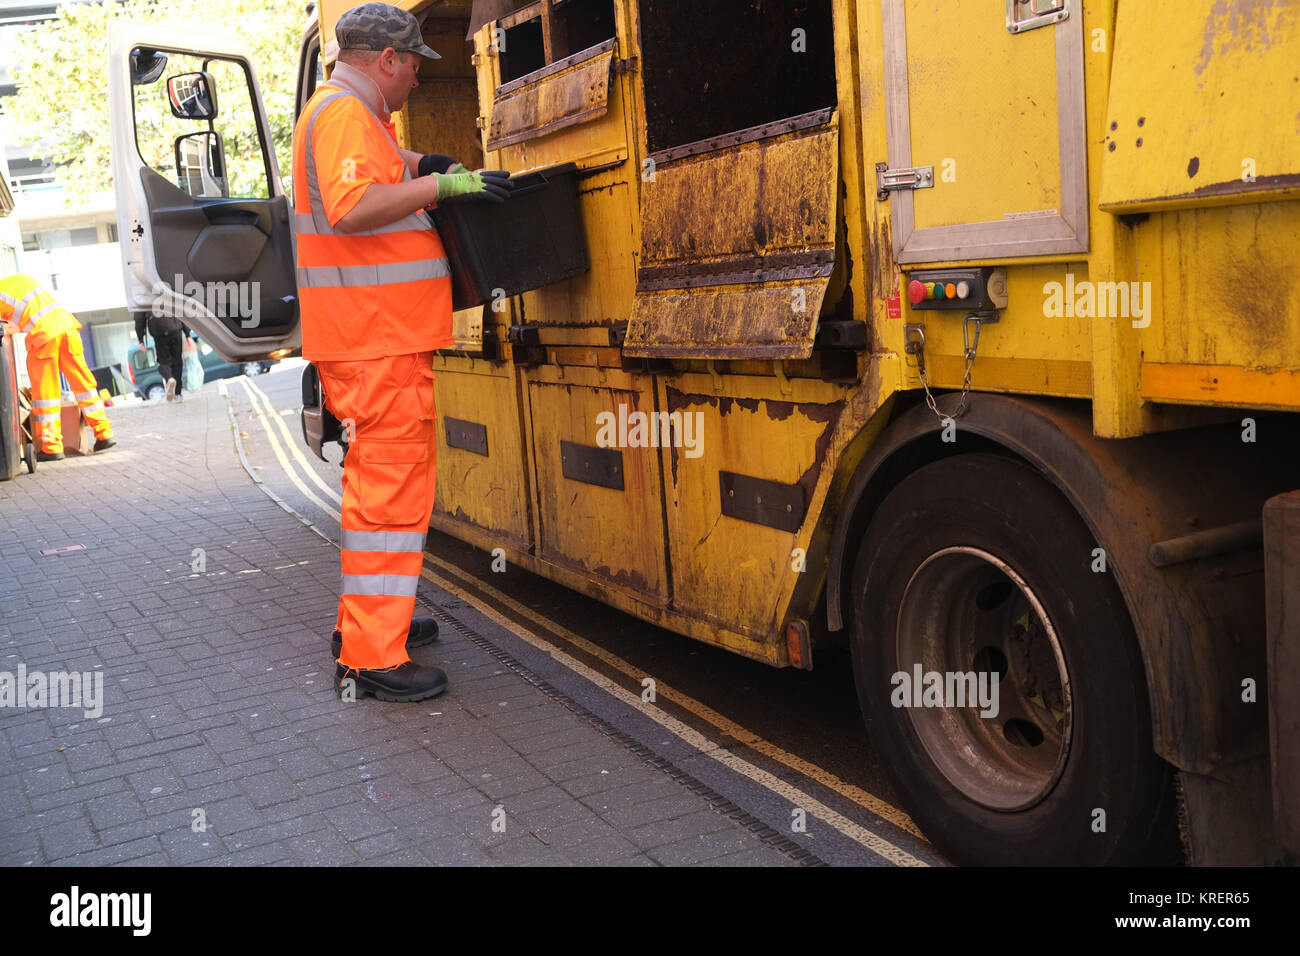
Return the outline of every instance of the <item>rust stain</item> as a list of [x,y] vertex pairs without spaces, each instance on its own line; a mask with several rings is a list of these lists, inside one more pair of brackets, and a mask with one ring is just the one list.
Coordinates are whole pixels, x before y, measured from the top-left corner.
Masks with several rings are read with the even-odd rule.
[[1132,207],[1150,203],[1159,203],[1163,204],[1179,200],[1224,196],[1243,195],[1264,191],[1291,190],[1300,189],[1300,174],[1281,174],[1257,177],[1252,183],[1237,179],[1204,185],[1186,193],[1136,199],[1124,202],[1116,208]]
[[1215,55],[1222,54],[1230,47],[1262,48],[1272,45],[1274,31],[1281,33],[1290,28],[1291,24],[1282,22],[1288,18],[1294,19],[1297,7],[1288,0],[1216,0],[1206,21],[1203,47],[1194,66],[1194,74],[1201,77]]

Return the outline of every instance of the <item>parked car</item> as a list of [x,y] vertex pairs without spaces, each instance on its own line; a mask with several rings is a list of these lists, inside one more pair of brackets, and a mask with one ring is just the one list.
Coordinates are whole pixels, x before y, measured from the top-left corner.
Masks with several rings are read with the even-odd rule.
[[[129,348],[124,366],[131,382],[142,397],[153,400],[162,398],[165,394],[165,382],[159,370],[154,348],[134,346]],[[241,363],[229,363],[201,339],[196,339],[205,382],[242,375],[254,376],[269,370],[278,360],[257,361]]]

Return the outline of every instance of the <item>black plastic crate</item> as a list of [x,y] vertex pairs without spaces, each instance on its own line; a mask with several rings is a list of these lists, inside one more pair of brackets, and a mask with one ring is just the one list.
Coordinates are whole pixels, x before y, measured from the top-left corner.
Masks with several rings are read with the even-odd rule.
[[499,204],[469,197],[454,199],[435,208],[432,215],[452,268],[453,308],[459,310],[491,302],[496,294],[513,295],[542,287],[589,271],[589,263],[578,204],[577,167],[571,163],[510,178],[511,197]]

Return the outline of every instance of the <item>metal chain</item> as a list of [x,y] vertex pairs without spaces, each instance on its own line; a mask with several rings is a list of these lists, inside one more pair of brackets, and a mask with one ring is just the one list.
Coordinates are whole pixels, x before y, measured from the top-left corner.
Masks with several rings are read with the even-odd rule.
[[[964,370],[963,383],[957,408],[950,415],[942,412],[939,408],[931,390],[930,379],[924,358],[925,337],[923,328],[915,327],[919,335],[919,340],[914,344],[908,342],[904,350],[916,355],[920,380],[924,390],[926,406],[939,418],[941,425],[960,417],[967,408],[968,399],[971,389],[972,372],[978,346],[980,326],[986,322],[996,322],[996,318],[971,314],[966,317],[963,327],[964,349]],[[969,340],[968,329],[972,319],[975,323],[976,329],[973,342]]]

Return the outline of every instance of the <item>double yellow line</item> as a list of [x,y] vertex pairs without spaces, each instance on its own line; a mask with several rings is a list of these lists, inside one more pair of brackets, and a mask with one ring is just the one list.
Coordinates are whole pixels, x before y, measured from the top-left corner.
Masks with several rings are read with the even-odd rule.
[[[496,610],[499,606],[553,634],[631,680],[637,688],[645,675],[626,661],[435,556],[425,552],[422,575],[543,653],[649,718],[708,757],[756,783],[895,865],[924,866],[928,864],[876,833],[837,812],[806,792],[735,754],[677,718],[569,654],[555,644]],[[681,708],[708,726],[834,792],[924,843],[924,836],[904,812],[859,787],[847,783],[829,771],[789,753],[681,691],[656,680],[656,697]],[[234,380],[243,386],[271,443],[274,454],[287,477],[306,498],[337,521],[341,521],[341,512],[313,492],[292,467],[290,455],[326,498],[341,507],[342,497],[321,478],[295,441],[265,392],[247,378]],[[491,604],[484,603],[480,595],[490,598]]]

